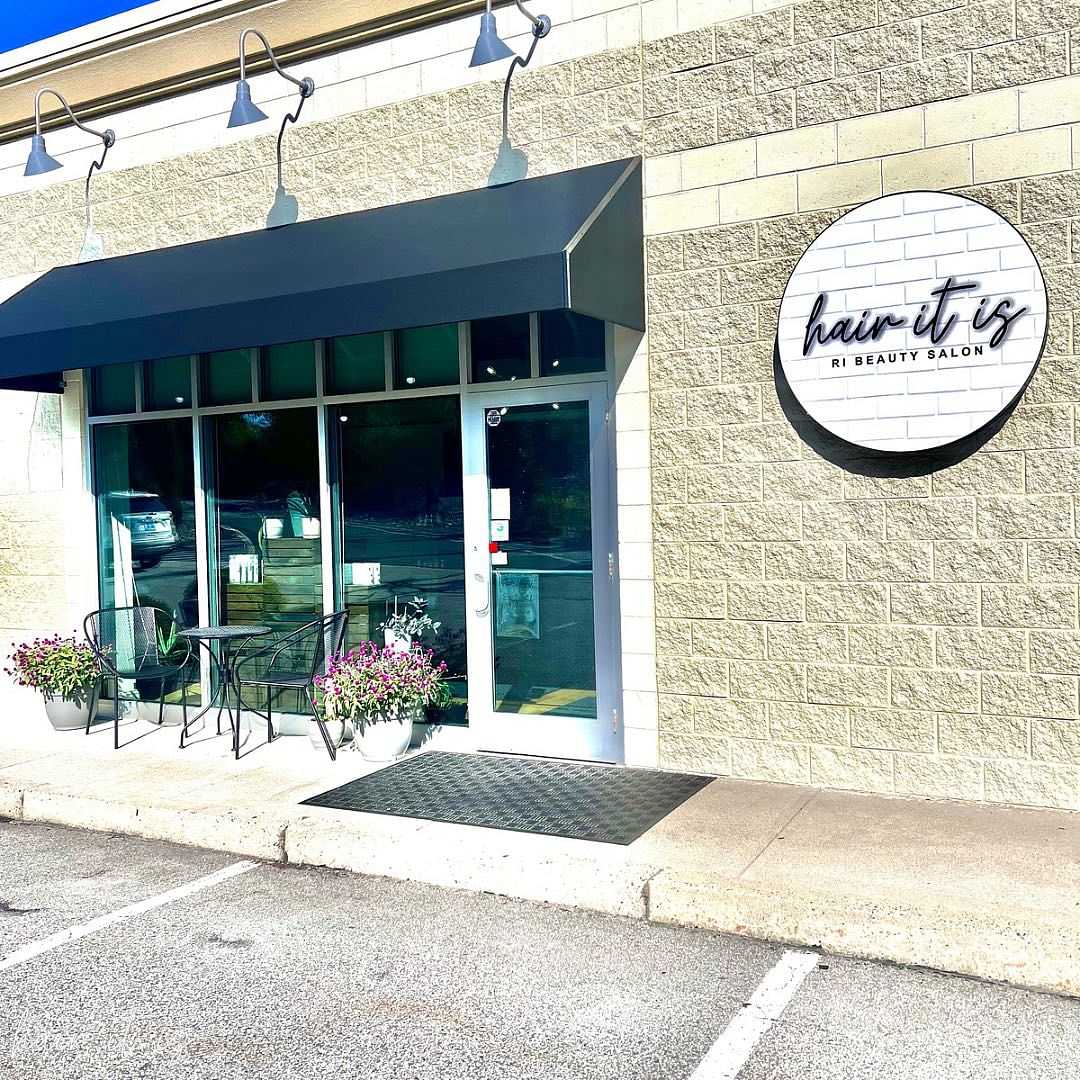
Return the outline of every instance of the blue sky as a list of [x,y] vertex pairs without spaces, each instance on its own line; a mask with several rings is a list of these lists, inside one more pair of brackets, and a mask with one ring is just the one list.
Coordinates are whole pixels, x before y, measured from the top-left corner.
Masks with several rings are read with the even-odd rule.
[[52,36],[112,15],[142,6],[150,0],[38,0],[27,3],[23,0],[9,0],[0,16],[0,53]]

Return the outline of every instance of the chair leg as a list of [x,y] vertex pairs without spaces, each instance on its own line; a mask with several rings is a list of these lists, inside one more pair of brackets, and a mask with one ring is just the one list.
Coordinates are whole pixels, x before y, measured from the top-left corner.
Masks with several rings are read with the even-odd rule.
[[273,687],[267,687],[267,726],[268,744],[273,742],[275,737],[272,722],[272,709]]
[[119,687],[119,680],[117,677],[114,682],[114,749],[118,750],[120,748],[119,739],[119,720],[120,710]]
[[305,690],[312,712],[329,755],[332,761],[336,761],[337,752],[330,737],[324,720],[317,708],[309,686]]
[[186,665],[180,669],[182,700],[182,724],[180,738],[180,749],[184,749],[184,741],[187,730],[187,684]]
[[159,714],[157,723],[160,728],[163,724],[163,717],[165,700],[165,685],[166,681],[165,677],[162,677],[159,683]]
[[87,724],[84,732],[88,735],[90,732],[92,723],[95,717],[100,696],[100,691],[102,679],[99,677],[94,683],[89,703]]

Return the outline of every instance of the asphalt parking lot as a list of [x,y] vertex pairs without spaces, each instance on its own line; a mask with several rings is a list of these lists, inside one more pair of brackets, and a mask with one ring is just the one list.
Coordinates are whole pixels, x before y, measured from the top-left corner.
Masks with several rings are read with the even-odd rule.
[[335,872],[244,863],[231,856],[114,835],[0,821],[0,1076],[7,1078],[289,1078],[362,1077],[374,1080],[689,1080],[1070,1080],[1080,1075],[1080,1002],[951,977],[837,958],[760,942]]

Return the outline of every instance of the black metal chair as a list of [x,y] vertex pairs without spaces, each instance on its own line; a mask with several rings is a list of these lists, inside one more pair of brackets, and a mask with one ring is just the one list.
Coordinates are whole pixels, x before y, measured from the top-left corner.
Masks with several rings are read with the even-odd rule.
[[348,611],[342,610],[307,623],[274,642],[240,658],[235,665],[238,698],[242,701],[242,690],[246,685],[266,690],[268,743],[275,739],[272,718],[274,692],[293,691],[305,694],[327,750],[332,760],[336,759],[337,748],[330,737],[326,724],[317,707],[314,696],[314,680],[324,665],[326,656],[340,653],[347,626]]
[[[158,708],[158,724],[163,724],[166,683],[184,672],[192,656],[191,643],[183,638],[175,638],[166,649],[164,635],[158,632],[164,627],[174,628],[174,618],[163,609],[143,605],[101,609],[90,614],[84,619],[84,633],[97,659],[102,680],[113,679],[115,684],[114,709],[114,748],[119,748],[119,680],[159,683]],[[187,679],[181,677],[183,718],[187,721]],[[85,732],[89,734],[94,713],[92,709]],[[169,659],[176,648],[180,650],[179,659]]]

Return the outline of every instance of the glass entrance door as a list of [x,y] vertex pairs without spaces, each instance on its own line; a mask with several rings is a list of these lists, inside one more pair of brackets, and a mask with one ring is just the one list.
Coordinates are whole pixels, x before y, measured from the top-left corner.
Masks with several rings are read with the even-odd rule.
[[618,645],[614,615],[614,536],[604,387],[568,386],[562,388],[466,395],[463,411],[464,441],[466,571],[469,665],[469,717],[479,748],[568,758],[618,761],[623,753],[617,704]]

